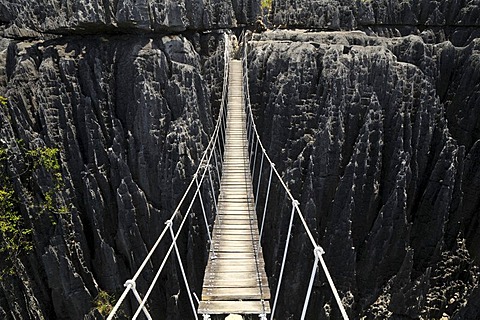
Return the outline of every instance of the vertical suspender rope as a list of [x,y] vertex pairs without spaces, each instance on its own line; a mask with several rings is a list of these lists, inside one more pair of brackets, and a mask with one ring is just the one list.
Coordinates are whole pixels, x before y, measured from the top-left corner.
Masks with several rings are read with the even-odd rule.
[[270,319],[273,320],[274,315],[276,308],[279,294],[283,276],[286,260],[287,255],[289,246],[291,233],[293,224],[293,219],[295,215],[295,210],[298,205],[298,201],[294,200],[292,202],[292,208],[290,220],[287,235],[285,248],[280,271],[278,282],[275,295],[273,307],[271,311],[271,315]]
[[258,145],[259,143],[258,142],[259,140],[257,136],[256,139],[257,137],[256,142],[254,154],[253,168],[252,173],[252,178],[253,180],[255,175],[256,169],[256,161],[257,157]]
[[263,233],[264,226],[266,213],[267,209],[270,191],[271,185],[272,176],[272,172],[274,167],[274,163],[270,163],[270,170],[269,179],[266,196],[264,208],[263,212],[262,221],[259,238],[259,245],[260,245]]
[[[142,300],[141,297],[136,289],[136,283],[132,280],[127,280],[126,284],[129,285],[131,285],[131,289],[135,297],[139,304],[142,304]],[[146,307],[143,307],[142,310],[148,320],[152,320],[152,318]]]
[[254,201],[255,199],[255,209],[256,209],[258,202],[259,191],[261,183],[262,174],[264,158],[264,150],[262,147],[262,155],[260,167],[259,176],[257,186],[256,195]]
[[163,238],[168,229],[169,228],[165,227],[164,228],[162,232],[159,237],[158,237],[156,242],[150,251],[133,277],[124,284],[126,288],[117,302],[107,318],[107,320],[112,320],[114,316],[120,307],[120,306],[126,297],[128,293],[133,287],[135,284],[136,279],[138,278],[143,269],[146,265],[150,259],[156,249]]
[[[249,155],[249,157],[250,159],[251,149],[253,149],[253,145],[252,141],[253,137],[252,131],[253,127],[251,121],[249,121],[248,125],[247,126],[247,136],[248,144],[247,148]],[[251,119],[249,116],[248,119],[251,120]]]
[[252,176],[253,177],[255,171],[255,167],[256,157],[258,145],[258,137],[254,136],[253,136],[255,140],[255,148],[252,147],[251,154],[250,163],[252,163],[252,157],[253,159]]

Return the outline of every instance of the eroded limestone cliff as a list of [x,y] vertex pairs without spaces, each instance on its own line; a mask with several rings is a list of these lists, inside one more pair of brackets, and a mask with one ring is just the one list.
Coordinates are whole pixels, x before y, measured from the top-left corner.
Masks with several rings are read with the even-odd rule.
[[[369,36],[362,32],[309,32],[276,30],[255,36],[250,46],[250,89],[259,127],[270,154],[298,199],[326,252],[325,258],[349,309],[352,318],[383,319],[389,318],[438,319],[444,316],[459,319],[476,319],[479,315],[478,304],[473,302],[478,296],[479,277],[478,262],[479,257],[478,192],[474,191],[478,182],[475,161],[478,150],[478,113],[473,112],[478,106],[480,64],[477,60],[479,40],[474,40],[465,48],[456,48],[449,42],[428,45],[420,36],[389,38]],[[305,250],[300,237],[290,258],[289,279],[294,279],[291,289],[284,292],[280,318],[298,318],[306,282],[297,274],[303,271],[303,279],[307,278],[313,253]],[[315,303],[310,304],[318,315],[315,319],[340,318],[326,283],[321,279],[317,283]],[[273,241],[264,249],[273,274],[278,274],[278,254]],[[280,220],[288,219],[289,212],[278,206],[279,215],[271,215],[267,225],[281,226]],[[273,240],[285,237],[276,230],[266,230]]]
[[[335,32],[277,31],[254,36],[250,46],[250,90],[259,128],[269,153],[284,176],[326,253],[325,258],[352,319],[478,319],[480,315],[479,262],[480,254],[480,114],[479,5],[477,1],[340,1],[274,0],[272,10],[273,23],[291,28],[340,30]],[[8,97],[8,104],[0,106],[0,149],[8,151],[1,167],[19,201],[14,204],[26,228],[32,230],[33,250],[14,256],[13,275],[5,275],[0,283],[0,317],[7,319],[102,319],[94,301],[100,292],[117,295],[145,257],[186,186],[212,131],[223,78],[223,38],[212,30],[253,24],[259,11],[259,1],[230,0],[162,1],[0,0],[0,95]],[[281,292],[278,319],[298,319],[313,254],[301,238],[295,238],[286,273],[287,289]],[[155,319],[189,319],[192,315],[173,260],[153,294],[149,307]],[[181,245],[193,290],[200,294],[206,240],[197,217],[193,216]],[[55,175],[41,167],[30,168],[26,151],[44,147],[58,148],[63,185],[54,194],[54,212],[40,210],[55,184]],[[273,285],[279,268],[277,238],[283,239],[289,212],[272,206],[266,232],[265,258]],[[339,319],[338,312],[322,275],[316,281],[308,319]],[[137,284],[144,287],[155,272],[151,269]],[[9,266],[3,251],[1,267]]]
[[[3,94],[9,98],[8,106],[1,109],[1,143],[9,155],[3,167],[20,199],[30,197],[34,200],[18,204],[26,227],[32,229],[33,250],[14,261],[15,276],[5,276],[1,283],[0,313],[2,318],[29,319],[66,319],[101,318],[92,303],[100,291],[118,293],[124,283],[139,266],[181,196],[195,169],[213,128],[212,110],[221,84],[223,65],[223,41],[220,35],[198,36],[190,41],[182,36],[120,36],[103,37],[63,37],[47,41],[23,42],[11,41],[5,54],[6,60]],[[58,148],[64,187],[54,194],[55,204],[62,212],[45,213],[38,210],[53,185],[50,175],[41,168],[31,171],[31,177],[25,177],[26,161],[22,156],[21,143],[31,149],[47,146]],[[180,291],[173,265],[156,290],[151,313],[157,318],[186,319],[175,298]],[[201,285],[202,269],[206,256],[205,250],[197,250],[190,258],[190,266],[198,265],[199,269],[191,268],[192,282]],[[138,285],[143,286],[148,279],[143,278]],[[199,232],[192,230],[193,237]]]

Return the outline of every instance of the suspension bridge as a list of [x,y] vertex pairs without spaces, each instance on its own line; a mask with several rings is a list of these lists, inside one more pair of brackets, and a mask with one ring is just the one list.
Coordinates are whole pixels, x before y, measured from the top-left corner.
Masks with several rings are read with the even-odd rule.
[[[257,315],[261,320],[274,319],[284,275],[291,237],[294,218],[298,218],[312,246],[313,265],[308,283],[300,319],[305,320],[314,283],[319,267],[323,270],[343,319],[349,319],[323,257],[324,251],[317,243],[296,201],[266,152],[256,128],[251,108],[248,86],[247,38],[242,36],[241,61],[230,58],[231,47],[228,34],[225,34],[223,93],[217,123],[208,145],[200,160],[198,168],[174,212],[133,277],[125,282],[125,289],[106,320],[115,319],[122,304],[137,302],[131,319],[136,319],[140,316],[149,320],[153,319],[149,311],[149,299],[170,256],[175,255],[194,320],[200,316],[205,320],[214,315]],[[291,210],[280,270],[275,276],[276,281],[274,288],[270,288],[261,246],[273,180],[278,184],[286,195]],[[178,242],[194,206],[199,206],[208,240],[208,258],[203,280],[201,299],[192,290]],[[162,242],[166,242],[169,234],[171,239],[163,253],[163,258],[145,292],[140,292],[136,282],[148,266],[152,268],[152,258],[159,249]],[[212,206],[215,218],[212,231],[209,219]],[[260,189],[263,193],[263,204],[259,200]]]

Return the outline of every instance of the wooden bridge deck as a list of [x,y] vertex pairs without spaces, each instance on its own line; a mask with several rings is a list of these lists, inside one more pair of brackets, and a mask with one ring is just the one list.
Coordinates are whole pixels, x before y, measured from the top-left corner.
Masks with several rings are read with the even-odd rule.
[[265,271],[262,251],[258,241],[259,234],[250,173],[246,131],[246,116],[244,110],[242,91],[242,66],[240,60],[230,60],[228,104],[228,112],[224,160],[218,205],[218,210],[213,230],[209,261],[205,273],[201,301],[198,310],[198,314],[270,314],[270,308],[269,304],[270,294],[267,277]]

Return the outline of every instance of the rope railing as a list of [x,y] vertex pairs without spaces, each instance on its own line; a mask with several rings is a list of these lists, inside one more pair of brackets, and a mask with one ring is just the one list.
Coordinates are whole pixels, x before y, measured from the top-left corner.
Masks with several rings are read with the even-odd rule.
[[[251,166],[252,178],[252,182],[258,173],[256,189],[255,207],[258,203],[258,197],[261,184],[262,175],[264,166],[269,173],[268,178],[268,184],[266,192],[261,222],[259,242],[261,242],[264,233],[265,217],[267,213],[267,208],[271,190],[272,180],[276,177],[277,182],[285,192],[292,205],[291,213],[282,261],[271,312],[270,320],[274,319],[286,263],[290,241],[292,234],[292,228],[295,215],[299,218],[306,234],[313,248],[312,252],[314,261],[308,285],[301,316],[301,320],[305,319],[315,278],[317,273],[319,263],[326,277],[341,314],[344,320],[349,319],[342,302],[329,271],[323,258],[324,250],[316,241],[311,230],[306,221],[304,216],[300,210],[299,203],[294,197],[266,151],[262,143],[258,132],[255,123],[250,100],[248,81],[248,70],[247,47],[248,43],[245,32],[241,36],[242,50],[243,80],[244,90],[245,110],[247,114],[247,136],[249,143],[249,153]],[[259,172],[256,172],[257,156],[260,152],[261,156]],[[266,160],[266,167],[264,163]]]
[[[204,202],[201,193],[201,188],[205,184],[210,193],[216,209],[216,203],[217,193],[214,186],[211,167],[217,174],[217,179],[220,179],[223,160],[223,150],[225,138],[225,124],[227,117],[227,105],[230,49],[229,36],[224,32],[224,71],[221,103],[218,118],[210,140],[199,162],[198,167],[173,213],[169,219],[165,222],[165,226],[133,277],[125,282],[125,289],[108,316],[106,320],[112,320],[116,316],[118,311],[131,291],[135,299],[139,304],[132,318],[134,320],[143,312],[146,318],[151,320],[152,318],[146,306],[148,299],[152,292],[172,252],[175,252],[195,320],[198,318],[194,302],[194,297],[197,301],[196,292],[192,292],[187,278],[184,265],[177,245],[177,241],[189,215],[195,202],[199,200],[208,238],[211,244],[211,235]],[[156,273],[147,290],[142,298],[137,289],[137,280],[144,271],[147,264],[152,263],[152,257],[155,253],[164,239],[167,232],[170,233],[172,239],[167,251]],[[187,198],[192,195],[184,215],[176,231],[174,229],[174,219],[181,213],[181,209],[187,204]]]
[[[220,181],[223,164],[223,157],[226,135],[227,104],[230,50],[229,36],[224,34],[225,43],[224,56],[224,71],[221,103],[217,121],[210,140],[200,160],[199,165],[173,213],[170,218],[165,222],[165,226],[133,277],[125,282],[125,289],[106,320],[112,320],[131,292],[134,299],[138,304],[132,319],[136,320],[142,312],[147,319],[152,319],[147,307],[147,302],[157,282],[169,259],[174,252],[186,290],[186,294],[195,319],[198,319],[195,305],[198,301],[197,295],[191,288],[177,242],[192,211],[193,205],[197,203],[195,208],[200,207],[205,226],[207,239],[210,244],[212,240],[207,212],[207,204],[216,212],[217,208],[217,189],[214,181]],[[242,53],[244,101],[247,120],[248,155],[250,159],[252,180],[255,196],[255,207],[258,212],[262,212],[259,240],[259,246],[264,235],[268,204],[271,196],[273,182],[285,191],[287,199],[291,204],[291,209],[282,258],[271,312],[270,320],[274,319],[285,270],[288,253],[293,231],[293,224],[295,217],[299,218],[313,249],[313,264],[305,296],[301,319],[305,319],[318,267],[322,268],[334,297],[344,320],[349,319],[323,257],[324,251],[318,244],[301,211],[298,202],[294,197],[265,150],[256,127],[250,101],[248,82],[247,41],[244,33],[242,35],[243,49]],[[152,257],[159,248],[167,233],[170,233],[171,241],[166,251],[153,279],[142,297],[137,287],[137,281],[144,271],[148,264],[151,269],[153,265]],[[260,190],[265,191],[263,208],[258,208],[259,202]],[[206,197],[202,196],[202,187],[207,189]],[[175,218],[182,216],[180,223],[174,223]],[[268,185],[262,187],[262,181],[268,181]],[[266,319],[266,315],[262,314],[262,319]],[[212,201],[208,204],[205,200]]]

